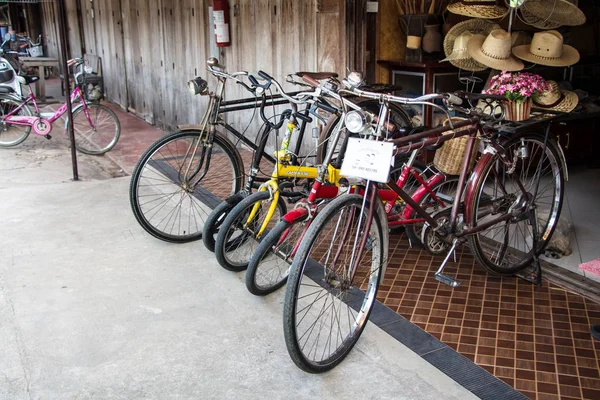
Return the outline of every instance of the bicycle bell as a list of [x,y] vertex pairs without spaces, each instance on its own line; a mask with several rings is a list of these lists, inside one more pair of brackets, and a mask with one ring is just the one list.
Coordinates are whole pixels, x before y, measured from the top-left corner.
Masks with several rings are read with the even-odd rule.
[[364,83],[364,79],[362,73],[361,73],[357,71],[352,71],[343,81],[343,82],[348,88],[353,89],[359,87]]

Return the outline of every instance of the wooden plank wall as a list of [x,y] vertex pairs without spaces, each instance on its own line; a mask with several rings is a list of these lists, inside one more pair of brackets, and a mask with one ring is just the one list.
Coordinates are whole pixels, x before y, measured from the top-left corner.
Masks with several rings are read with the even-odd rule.
[[44,51],[44,56],[50,57],[59,58],[59,47],[58,22],[56,16],[55,2],[41,2],[42,12],[43,40],[45,46]]
[[[209,12],[212,0],[80,0],[85,51],[101,56],[106,89],[109,99],[148,121],[166,129],[173,129],[178,124],[200,123],[207,98],[188,94],[186,82],[196,76],[207,77],[205,61],[210,55]],[[345,25],[344,20],[345,0],[238,0],[230,2],[231,46],[219,50],[219,59],[229,72],[243,70],[255,72],[261,69],[283,82],[287,74],[302,70],[326,70],[344,74],[346,65]],[[231,113],[226,120],[240,130],[244,130],[251,113]],[[240,86],[230,83],[226,90],[226,99],[235,99],[251,95]],[[251,127],[251,136],[256,134],[260,123],[256,122]],[[216,81],[210,76],[209,83],[211,89],[215,89]],[[286,89],[297,89],[285,84]]]

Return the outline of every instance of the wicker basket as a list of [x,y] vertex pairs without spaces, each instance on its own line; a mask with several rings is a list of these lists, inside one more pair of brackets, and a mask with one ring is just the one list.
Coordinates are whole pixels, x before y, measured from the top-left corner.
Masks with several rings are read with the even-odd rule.
[[[433,162],[436,168],[449,175],[459,175],[461,171],[464,156],[467,148],[469,135],[446,141],[441,148],[436,151]],[[473,148],[471,159],[469,166],[469,171],[473,168],[475,161],[475,157],[474,156],[477,151],[478,145],[478,139],[476,139]],[[453,117],[451,122],[456,123],[462,121],[464,118]],[[444,135],[453,134],[454,130],[451,130],[444,133]],[[471,126],[467,126],[456,130],[457,131],[468,129]],[[448,125],[449,121],[447,120],[443,122],[444,127]]]

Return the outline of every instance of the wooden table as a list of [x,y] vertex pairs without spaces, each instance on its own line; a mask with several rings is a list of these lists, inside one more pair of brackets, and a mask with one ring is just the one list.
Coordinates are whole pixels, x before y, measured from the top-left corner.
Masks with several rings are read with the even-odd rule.
[[58,67],[59,65],[58,59],[47,57],[21,57],[20,60],[25,67],[39,67],[39,80],[36,84],[36,97],[42,102],[46,102],[45,87],[45,76],[44,67]]

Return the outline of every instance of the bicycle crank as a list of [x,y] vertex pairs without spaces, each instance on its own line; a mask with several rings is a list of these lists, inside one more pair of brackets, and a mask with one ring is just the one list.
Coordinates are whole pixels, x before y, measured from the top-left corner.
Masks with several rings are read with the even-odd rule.
[[438,227],[437,232],[429,223],[425,223],[421,236],[421,240],[426,250],[433,255],[441,255],[447,252],[452,243],[452,238],[449,234],[451,206],[447,208],[439,211],[432,214],[432,218],[437,221]]

